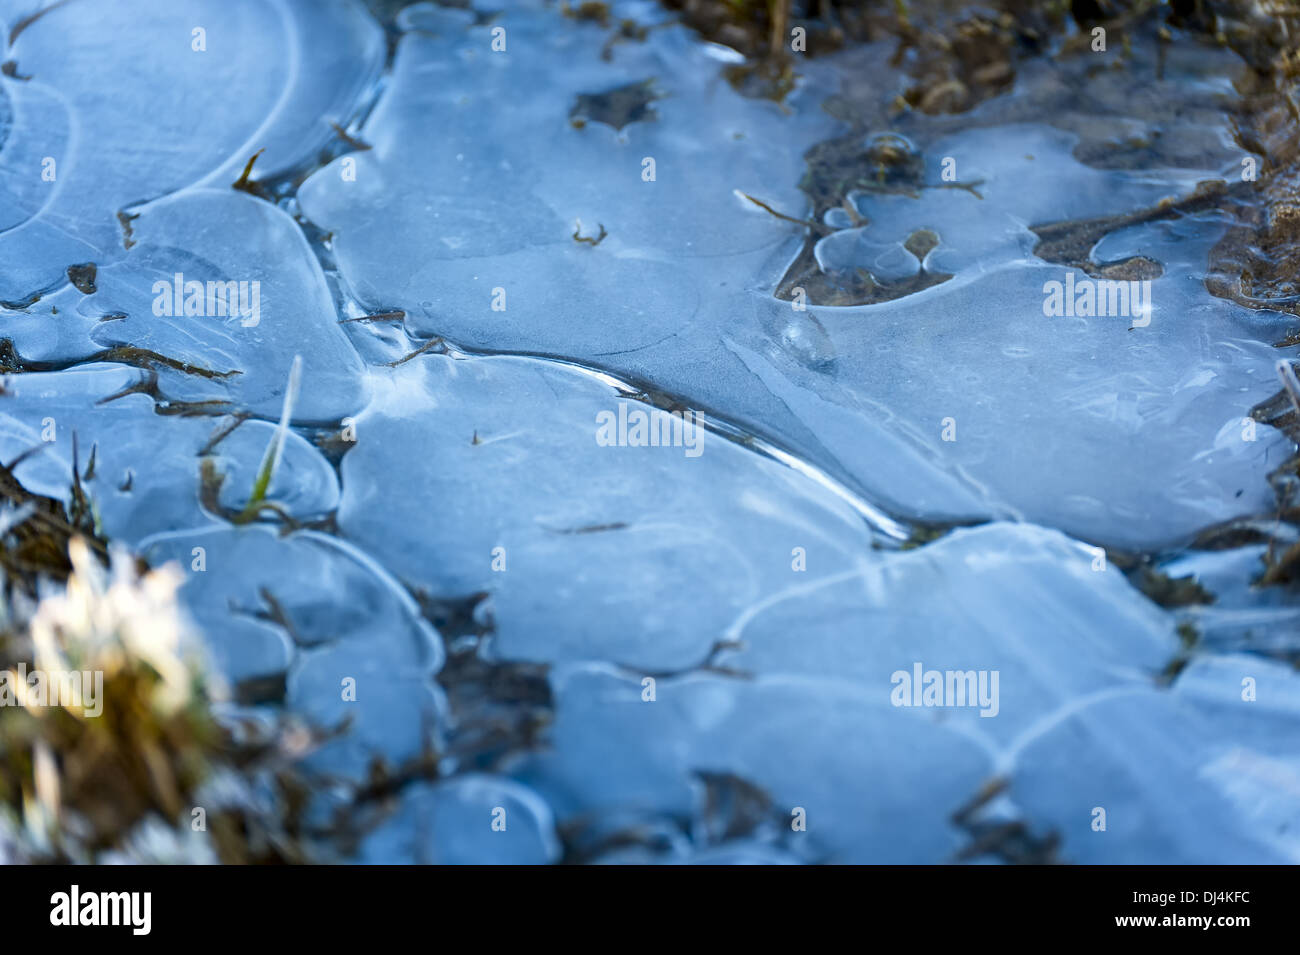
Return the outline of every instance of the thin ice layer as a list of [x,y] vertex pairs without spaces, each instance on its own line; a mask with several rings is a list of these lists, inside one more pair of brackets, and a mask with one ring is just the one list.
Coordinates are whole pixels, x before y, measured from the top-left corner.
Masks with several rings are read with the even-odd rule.
[[248,159],[264,148],[257,175],[274,175],[307,162],[336,135],[329,122],[345,124],[377,76],[385,55],[382,32],[353,0],[259,3],[252,0],[182,0],[161,4],[140,0],[117,0],[102,4],[54,4],[16,30],[35,9],[14,3],[5,12],[8,59],[16,61],[16,73],[29,79],[0,79],[11,118],[0,142],[0,284],[0,302],[22,303],[63,283],[68,266],[114,259],[124,250],[119,211],[199,183],[225,187],[236,180]]
[[[880,305],[798,311],[772,294],[796,246],[801,227],[769,216],[738,191],[795,216],[802,212],[800,153],[836,131],[807,89],[790,98],[787,110],[738,96],[719,80],[719,63],[681,30],[658,29],[603,61],[595,27],[555,30],[555,14],[525,6],[507,13],[507,51],[494,54],[488,25],[446,24],[435,34],[413,31],[401,40],[391,85],[364,130],[374,149],[321,169],[299,192],[305,214],[334,234],[340,273],[364,306],[404,309],[409,329],[475,346],[563,355],[651,383],[775,438],[897,513],[937,520],[1016,515],[1118,547],[1170,545],[1206,524],[1260,508],[1268,491],[1255,475],[1280,438],[1265,429],[1249,447],[1226,440],[1223,430],[1273,390],[1268,321],[1207,294],[1201,281],[1215,225],[1198,222],[1196,240],[1174,245],[1166,222],[1149,227],[1140,249],[1164,265],[1149,287],[1150,314],[1046,316],[1047,283],[1089,276],[1035,258],[1033,224],[1062,219],[1116,215],[1187,193],[1223,161],[1225,128],[1191,129],[1170,168],[1101,169],[1076,159],[1077,135],[1025,122],[930,136],[920,196],[860,196],[858,213],[870,221],[824,239],[826,267],[876,269],[884,280],[910,275],[921,266],[903,242],[921,228],[938,233],[925,267],[955,276],[936,288]],[[664,96],[628,125],[568,122],[575,105],[645,82]],[[817,72],[819,82],[836,82],[834,64]],[[955,160],[956,183],[943,177],[948,158]]]

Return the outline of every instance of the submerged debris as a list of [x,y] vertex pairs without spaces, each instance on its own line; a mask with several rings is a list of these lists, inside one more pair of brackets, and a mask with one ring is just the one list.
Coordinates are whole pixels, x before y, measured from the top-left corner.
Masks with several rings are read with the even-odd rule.
[[1192,575],[1174,578],[1148,563],[1143,562],[1130,575],[1130,579],[1138,589],[1153,601],[1163,607],[1172,608],[1212,604],[1215,599],[1214,595],[1203,587],[1199,581]]
[[652,78],[599,93],[579,95],[570,113],[570,121],[575,127],[582,128],[588,122],[602,123],[620,131],[631,123],[657,120],[657,114],[649,104],[660,98]]
[[1010,786],[1007,778],[997,777],[986,782],[972,799],[953,814],[952,822],[967,833],[972,841],[957,853],[956,861],[971,861],[987,855],[1007,864],[1034,865],[1062,864],[1058,855],[1060,836],[1053,831],[1043,835],[1035,834],[1024,820],[1010,815],[1004,809],[997,811]]
[[[868,268],[830,269],[817,260],[818,240],[835,230],[825,224],[829,212],[848,217],[851,228],[866,228],[865,236],[871,237],[870,225],[859,212],[855,202],[862,194],[918,197],[926,188],[945,188],[951,184],[930,184],[925,181],[925,162],[919,150],[905,138],[890,132],[865,137],[849,135],[816,145],[805,154],[807,169],[799,185],[814,207],[808,220],[793,219],[767,207],[769,212],[809,228],[802,249],[777,286],[775,297],[791,302],[800,291],[811,305],[849,306],[881,303],[914,294],[949,280],[953,275],[926,267],[925,258],[941,238],[931,229],[916,230],[905,242],[902,248],[916,259],[916,267],[908,275],[875,274]],[[978,182],[957,185],[977,195]]]
[[[83,507],[70,516],[62,501],[29,492],[14,476],[14,470],[28,455],[0,467],[0,495],[8,509],[0,524],[4,529],[0,542],[0,568],[3,572],[4,599],[13,600],[15,586],[29,597],[36,597],[41,580],[64,581],[72,569],[67,549],[72,538],[81,538],[89,549],[103,557],[107,556],[107,543],[97,532],[92,511]],[[28,453],[39,453],[39,447]]]
[[[371,145],[351,135],[337,123],[331,121],[330,125],[338,137],[351,149],[357,151],[367,151],[373,148]],[[251,169],[252,159],[249,166],[246,170],[245,175]]]
[[120,209],[116,214],[118,221],[123,233],[123,248],[127,250],[131,249],[135,244],[132,222],[140,217],[138,214],[130,214]]
[[265,190],[256,182],[251,180],[250,176],[254,165],[259,156],[266,150],[263,148],[254,153],[247,161],[239,178],[232,184],[232,188],[260,197],[265,197]]
[[581,235],[582,226],[580,220],[575,220],[575,227],[572,237],[575,241],[582,244],[586,244],[593,248],[597,246],[606,238],[608,234],[603,224],[598,224],[598,234],[595,236],[585,236]]
[[608,61],[612,60],[615,47],[624,42],[644,42],[649,34],[650,27],[643,26],[631,19],[623,19],[616,30],[609,37],[602,48],[601,53],[602,60]]
[[83,358],[60,361],[42,361],[27,359],[19,355],[11,338],[0,338],[0,372],[10,373],[55,371],[97,362],[114,362],[145,369],[166,368],[205,379],[226,379],[240,374],[239,370],[219,371],[197,366],[162,355],[149,349],[126,346],[116,346],[100,350]]
[[762,60],[737,64],[728,64],[723,69],[723,75],[734,90],[744,96],[771,100],[781,104],[797,86],[797,76],[791,62],[782,58],[775,60]]
[[68,267],[67,272],[69,279],[79,292],[85,295],[94,294],[97,290],[95,283],[97,268],[93,262]]
[[582,0],[575,6],[564,0],[561,5],[561,11],[564,16],[574,20],[595,22],[603,27],[608,27],[610,16],[609,4],[598,0]]

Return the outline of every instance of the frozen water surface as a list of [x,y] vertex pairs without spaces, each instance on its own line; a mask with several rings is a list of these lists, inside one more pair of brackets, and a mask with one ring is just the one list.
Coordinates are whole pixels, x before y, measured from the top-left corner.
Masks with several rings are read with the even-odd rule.
[[[1207,526],[1274,508],[1266,476],[1292,449],[1281,433],[1246,419],[1276,391],[1277,317],[1211,296],[1202,280],[1228,219],[1209,208],[1133,217],[1239,168],[1228,114],[1235,57],[1171,47],[1161,80],[1097,72],[1081,106],[1068,67],[1025,64],[1013,89],[964,114],[866,122],[853,110],[904,83],[881,45],[809,61],[783,103],[740,96],[722,74],[740,55],[702,40],[649,3],[615,3],[613,13],[655,28],[606,47],[612,30],[529,1],[464,9],[348,2],[0,3],[9,69],[0,80],[1,457],[30,490],[69,501],[74,467],[106,534],[187,572],[183,597],[232,693],[231,715],[285,713],[338,732],[307,760],[345,788],[413,764],[438,770],[362,807],[361,861],[758,863],[1031,858],[1099,862],[1300,862],[1300,685],[1288,663],[1300,647],[1294,594],[1252,587],[1264,548],[1185,549]],[[862,178],[824,209],[804,154],[822,143],[901,154],[903,180]],[[1134,280],[1149,312],[1047,314],[1051,282],[1082,289],[1098,279]],[[298,355],[303,375],[265,511],[246,511]],[[1196,575],[1215,601],[1162,609],[1129,581],[1136,561],[1173,578]],[[971,700],[937,707],[899,682],[925,672],[973,674]],[[1069,255],[1042,248],[1036,226],[1116,217]],[[207,289],[243,282],[257,295],[214,312]],[[246,190],[230,188],[259,150]]]
[[334,134],[329,122],[346,118],[359,94],[376,79],[383,60],[383,33],[354,4],[332,0],[312,4],[234,0],[186,0],[164,4],[135,0],[102,4],[45,4],[6,0],[2,8],[8,41],[5,54],[23,80],[3,84],[8,116],[0,162],[4,230],[0,244],[6,267],[0,288],[0,301],[23,302],[64,282],[67,266],[119,256],[124,226],[117,213],[195,183],[233,183],[252,152],[265,148],[265,167],[284,172],[310,159]]
[[[303,420],[334,420],[360,408],[362,365],[339,326],[321,268],[291,217],[277,207],[229,189],[221,192],[195,189],[150,205],[132,228],[138,239],[123,261],[100,272],[96,291],[85,298],[82,308],[101,314],[126,314],[126,319],[97,323],[90,336],[98,347],[126,344],[146,348],[225,377],[170,376],[163,388],[170,399],[225,400],[256,414],[277,415],[293,354],[302,355],[305,382],[294,410]],[[184,310],[189,293],[181,295],[182,309],[176,309],[176,275],[186,282],[203,282],[205,309],[208,283],[249,282],[247,297],[238,292],[241,309],[225,308],[234,314],[205,316],[196,322],[178,322],[172,313]],[[251,282],[258,283],[254,299]]]
[[[653,668],[688,666],[703,658],[738,613],[793,582],[792,563],[802,558],[817,575],[878,560],[867,519],[833,489],[670,413],[630,400],[610,382],[564,365],[506,356],[463,360],[424,355],[397,369],[356,424],[358,443],[343,459],[344,498],[339,511],[340,532],[370,551],[383,551],[387,565],[403,580],[433,594],[489,592],[502,656],[538,660],[599,656]],[[681,429],[681,446],[602,446],[595,438],[602,413],[615,421],[644,414],[652,428]],[[387,483],[413,491],[394,497],[381,491]]]
[[[432,627],[420,615],[411,597],[366,557],[333,538],[304,531],[284,540],[267,527],[165,533],[141,542],[142,555],[154,562],[174,561],[190,571],[183,596],[196,621],[205,629],[220,671],[233,686],[236,701],[278,703],[320,727],[335,729],[352,720],[348,733],[332,739],[309,757],[314,765],[349,778],[362,779],[376,755],[396,760],[417,756],[437,736],[443,699],[431,678],[443,662],[443,647]],[[355,681],[354,700],[343,700],[344,680]]]
[[[1138,329],[1127,316],[1046,318],[1043,285],[1073,271],[1032,258],[1034,224],[1124,212],[1189,192],[1212,168],[1091,169],[1073,158],[1074,134],[1018,123],[935,138],[921,196],[858,197],[858,213],[872,224],[828,235],[817,247],[826,267],[867,269],[881,282],[911,276],[921,265],[901,244],[919,228],[938,233],[926,267],[954,278],[923,293],[876,306],[798,311],[772,295],[799,227],[770,217],[737,192],[802,215],[800,150],[837,131],[806,88],[788,114],[769,102],[743,99],[718,78],[717,62],[677,28],[663,30],[605,62],[580,30],[556,30],[552,11],[511,12],[512,49],[493,56],[486,24],[403,36],[388,90],[363,130],[374,149],[322,168],[298,192],[303,211],[331,233],[342,277],[364,306],[406,310],[408,329],[482,348],[552,354],[588,361],[681,396],[777,438],[894,509],[915,516],[1021,515],[1109,545],[1146,547],[1170,544],[1208,523],[1250,510],[1269,493],[1253,476],[1275,441],[1215,454],[1217,433],[1275,390],[1271,344],[1253,340],[1262,320],[1186,281],[1218,236],[1212,226],[1199,228],[1151,284],[1152,313]],[[617,129],[592,121],[576,129],[566,119],[577,95],[648,80],[661,91],[654,118]],[[973,191],[943,187],[942,158],[960,157],[957,174]],[[586,235],[609,232],[596,248],[570,238],[580,221]],[[1220,154],[1228,120],[1222,116],[1209,136]],[[956,416],[959,440],[943,442],[943,419]],[[655,161],[654,182],[642,178],[646,159]],[[907,445],[907,467],[897,467],[899,443]],[[475,77],[463,90],[449,75]]]
[[[467,775],[435,786],[415,785],[403,792],[398,810],[367,836],[359,857],[362,862],[390,864],[395,860],[428,864],[481,864],[487,857],[504,864],[540,864],[558,861],[561,850],[549,807],[529,790],[508,780],[478,775]],[[481,826],[482,817],[496,814],[497,828]]]

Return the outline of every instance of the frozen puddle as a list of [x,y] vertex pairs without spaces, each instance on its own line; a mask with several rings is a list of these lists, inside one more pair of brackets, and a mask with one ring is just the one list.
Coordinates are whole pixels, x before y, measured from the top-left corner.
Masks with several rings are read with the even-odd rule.
[[0,302],[25,302],[66,282],[66,266],[120,257],[132,207],[196,184],[230,185],[254,151],[265,149],[262,171],[288,171],[310,160],[335,135],[329,124],[347,117],[359,96],[377,77],[384,53],[382,32],[353,3],[331,0],[318,4],[212,0],[192,0],[164,5],[135,0],[93,6],[6,0],[0,7],[8,43],[4,56],[24,79],[6,79],[0,91],[0,194],[4,194],[0,251],[6,266],[0,285]]
[[[810,61],[785,103],[740,97],[721,75],[737,55],[699,39],[648,2],[615,3],[613,13],[655,28],[607,47],[611,31],[537,1],[459,10],[414,3],[383,26],[358,2],[68,4],[46,10],[2,0],[8,70],[0,80],[1,457],[30,491],[70,500],[73,465],[107,536],[188,572],[183,596],[231,693],[231,721],[285,713],[340,732],[307,759],[331,783],[311,809],[322,816],[374,778],[412,778],[358,810],[362,862],[935,862],[939,861],[1300,862],[1300,683],[1286,661],[1300,649],[1294,594],[1250,587],[1263,549],[1182,550],[1206,526],[1274,508],[1266,476],[1293,448],[1249,411],[1276,392],[1276,318],[1209,295],[1202,279],[1227,220],[1212,209],[1123,219],[1240,168],[1225,110],[1234,61],[1170,55],[1163,84],[1191,101],[1169,120],[1164,160],[1121,164],[1087,112],[1047,107],[1031,90],[1061,82],[1026,65],[1015,89],[965,114],[869,124],[843,108],[903,82],[872,49]],[[1216,603],[1169,611],[1149,601],[1120,568],[1134,554],[1175,576],[1196,573]],[[244,514],[297,355],[304,370],[289,437],[260,518]],[[1153,135],[1119,79],[1100,77],[1096,93],[1128,143]],[[817,144],[853,141],[854,169],[810,172],[804,155]],[[1069,253],[1046,239],[1105,216],[1117,223]],[[259,149],[246,190],[231,188]]]
[[[719,80],[717,59],[678,30],[655,31],[646,43],[621,46],[609,63],[581,29],[557,30],[551,12],[511,12],[508,52],[492,55],[489,25],[410,32],[400,42],[389,87],[363,129],[370,151],[336,160],[303,184],[298,199],[307,217],[331,234],[342,279],[366,309],[404,309],[409,330],[480,348],[559,355],[640,379],[778,439],[897,512],[930,519],[1018,515],[1109,545],[1148,548],[1174,543],[1208,523],[1259,509],[1270,493],[1257,476],[1282,451],[1268,434],[1248,446],[1220,434],[1276,390],[1273,349],[1258,315],[1211,297],[1194,275],[1220,232],[1215,222],[1157,224],[1128,239],[1165,264],[1164,275],[1139,285],[1147,314],[1102,290],[1098,315],[1045,316],[1048,282],[1095,282],[1086,273],[1037,260],[1032,224],[1119,214],[1175,197],[1238,162],[1222,145],[1228,126],[1201,130],[1217,168],[1124,171],[1088,168],[1072,157],[1076,136],[1039,125],[1015,124],[937,137],[924,156],[920,197],[852,195],[864,228],[840,228],[818,244],[827,268],[868,269],[882,282],[921,268],[902,243],[922,228],[938,234],[925,268],[954,278],[921,293],[874,306],[796,309],[773,295],[801,228],[773,218],[737,193],[802,216],[802,149],[843,130],[815,108],[816,96],[805,88],[789,116],[769,102],[743,99]],[[654,118],[623,127],[567,122],[575,97],[650,79],[660,91]],[[944,180],[944,157],[977,195]],[[587,237],[608,231],[597,247],[573,240],[577,222]],[[1097,249],[1123,259],[1118,241]]]

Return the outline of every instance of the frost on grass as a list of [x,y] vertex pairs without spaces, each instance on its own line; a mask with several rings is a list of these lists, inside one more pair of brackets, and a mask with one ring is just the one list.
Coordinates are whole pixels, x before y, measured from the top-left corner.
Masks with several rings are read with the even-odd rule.
[[[4,660],[4,694],[0,734],[0,857],[6,862],[187,862],[299,860],[283,830],[285,817],[258,809],[253,794],[257,747],[234,745],[210,709],[225,694],[221,681],[206,667],[202,647],[175,597],[181,574],[172,566],[142,572],[133,558],[115,547],[107,568],[85,538],[66,538],[70,571],[64,583],[42,577],[39,603],[27,603],[11,577],[5,584],[4,627],[0,639]],[[274,747],[289,741],[272,733],[260,745]],[[11,518],[4,532],[7,538],[18,525]],[[223,795],[211,787],[220,780]]]

